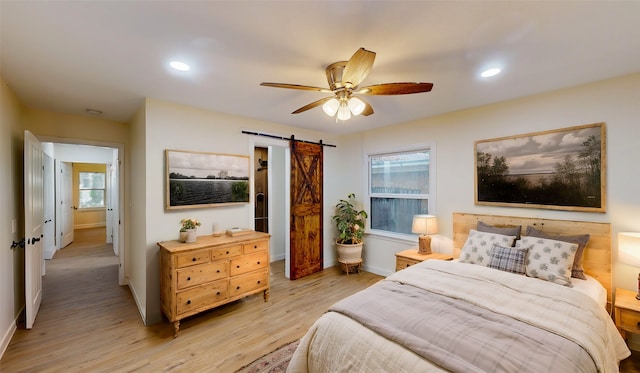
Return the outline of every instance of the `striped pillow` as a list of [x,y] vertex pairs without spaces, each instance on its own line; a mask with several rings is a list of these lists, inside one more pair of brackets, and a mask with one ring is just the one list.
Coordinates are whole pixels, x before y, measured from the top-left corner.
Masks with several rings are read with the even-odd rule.
[[505,247],[494,243],[492,248],[489,253],[490,259],[488,267],[508,272],[520,274],[525,274],[528,248],[521,248]]

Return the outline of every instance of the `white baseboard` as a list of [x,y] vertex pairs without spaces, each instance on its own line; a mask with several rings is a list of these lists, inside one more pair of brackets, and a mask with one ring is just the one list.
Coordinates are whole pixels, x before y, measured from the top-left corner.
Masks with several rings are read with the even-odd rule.
[[280,261],[278,260],[283,260],[285,259],[285,255],[283,252],[282,254],[276,255],[271,257],[270,260],[271,262]]
[[5,332],[3,335],[2,339],[0,342],[0,359],[2,358],[9,344],[17,329],[18,318],[19,318],[22,313],[20,312],[14,321]]
[[364,271],[386,277],[394,273],[393,271],[389,271],[385,269],[369,266],[365,264],[363,264],[362,268]]
[[147,327],[147,324],[144,313],[143,314],[144,309],[140,306],[139,298],[135,290],[134,285],[133,287],[130,281],[129,281],[127,286],[128,286],[132,294],[134,301],[135,302],[138,309],[143,322]]
[[49,248],[45,248],[43,251],[43,256],[45,260],[49,260],[53,258],[57,249],[57,247],[53,246]]

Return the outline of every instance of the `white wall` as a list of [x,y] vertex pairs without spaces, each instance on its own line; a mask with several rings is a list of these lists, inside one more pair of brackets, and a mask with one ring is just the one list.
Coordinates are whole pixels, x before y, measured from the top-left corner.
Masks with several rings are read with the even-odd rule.
[[[440,232],[433,242],[436,251],[447,252],[451,251],[452,223],[452,212],[462,212],[577,220],[612,223],[614,286],[637,290],[637,270],[617,261],[617,232],[622,231],[640,231],[640,195],[637,186],[640,181],[640,147],[637,142],[640,137],[640,73],[628,76],[467,110],[456,112],[403,124],[369,131],[362,134],[362,152],[379,151],[408,144],[435,142],[437,149],[437,212]],[[587,124],[606,121],[607,213],[590,213],[502,207],[474,206],[474,141]],[[366,242],[365,268],[384,274],[394,271],[394,252],[417,243],[393,242],[368,235]],[[366,181],[361,184],[362,195],[366,190]]]
[[[53,148],[53,152],[51,155],[56,159],[63,162],[76,162],[102,164],[111,164],[113,159],[113,155],[116,150],[111,148],[96,146],[71,144],[49,143]],[[43,142],[43,146],[47,144]]]
[[[152,323],[161,320],[159,301],[159,259],[157,241],[178,239],[179,220],[188,217],[195,218],[201,221],[202,225],[198,230],[199,235],[211,234],[213,223],[220,231],[234,226],[249,227],[253,226],[253,195],[249,204],[205,208],[170,210],[165,210],[165,149],[247,155],[253,157],[250,135],[243,134],[242,131],[260,132],[289,137],[294,134],[296,138],[314,141],[322,140],[326,143],[333,143],[336,137],[311,131],[224,114],[211,112],[178,104],[149,99],[146,102],[146,137],[144,145],[146,161],[132,172],[132,177],[146,168],[146,185],[143,197],[138,190],[131,198],[145,198],[146,208],[146,233],[140,233],[132,226],[132,236],[145,234],[144,246],[140,246],[140,240],[135,237],[132,250],[146,250],[146,262],[144,266],[137,260],[133,263],[132,271],[146,271],[147,288],[146,323]],[[329,180],[335,180],[334,174],[338,164],[336,156],[338,152],[334,149],[328,147],[325,151],[325,183]],[[325,210],[333,198],[325,194]],[[135,148],[138,141],[133,141]]]
[[18,241],[24,237],[23,210],[23,143],[24,139],[22,124],[23,107],[0,76],[0,175],[0,240],[0,356],[4,353],[16,328],[16,322],[19,314],[24,307],[24,251],[21,247],[9,249],[13,241]]
[[[130,212],[128,221],[129,231],[129,240],[127,244],[125,276],[129,278],[129,287],[144,322],[147,323],[147,277],[149,264],[147,258],[147,229],[153,229],[153,222],[148,221],[149,212],[147,210],[146,187],[148,178],[146,168],[146,108],[144,104],[136,114],[129,126],[129,139],[131,146],[131,157],[130,166],[124,177],[129,180],[129,188],[124,192],[128,194],[127,203]],[[160,281],[158,276],[156,282]]]

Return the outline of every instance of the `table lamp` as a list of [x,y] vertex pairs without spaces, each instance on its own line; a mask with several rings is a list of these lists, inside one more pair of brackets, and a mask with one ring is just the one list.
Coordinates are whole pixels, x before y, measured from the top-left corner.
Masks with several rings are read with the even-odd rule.
[[431,237],[428,235],[436,234],[438,229],[436,217],[432,215],[414,215],[413,217],[412,232],[415,233],[421,234],[419,237],[419,244],[418,253],[424,255],[432,253],[430,243],[431,245]]
[[[624,263],[637,267],[640,267],[640,233],[630,232],[618,232],[618,248],[619,260]],[[638,276],[638,293],[635,298],[640,300],[640,273]]]

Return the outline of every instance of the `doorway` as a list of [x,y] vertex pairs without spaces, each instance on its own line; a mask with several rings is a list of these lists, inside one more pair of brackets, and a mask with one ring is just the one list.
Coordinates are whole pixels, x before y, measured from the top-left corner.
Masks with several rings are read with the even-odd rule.
[[252,199],[254,206],[252,220],[256,230],[261,230],[264,224],[264,231],[271,235],[270,246],[270,262],[285,260],[285,276],[289,279],[289,231],[290,161],[289,157],[290,151],[288,141],[265,138],[251,139],[250,145],[253,156],[254,174],[254,181],[251,186],[252,190]]
[[[99,224],[105,228],[100,230],[103,243],[112,244],[113,251],[119,263],[118,268],[118,285],[127,285],[128,269],[124,247],[124,213],[124,195],[121,191],[124,187],[124,183],[121,173],[124,146],[120,144],[102,143],[96,142],[88,143],[84,140],[51,138],[42,137],[38,139],[43,143],[43,152],[54,160],[54,210],[54,219],[55,231],[53,248],[46,256],[50,259],[59,250],[71,243],[74,239],[75,228],[92,228]],[[103,216],[98,224],[75,219],[73,215],[78,215],[77,205],[78,195],[73,196],[73,188],[78,183],[73,180],[74,173],[73,169],[74,165],[99,164],[104,174],[104,206],[101,212]],[[98,213],[88,209],[83,215],[87,216]]]
[[269,233],[269,226],[268,203],[269,198],[268,179],[268,148],[264,147],[256,147],[254,150],[254,230],[260,232]]

